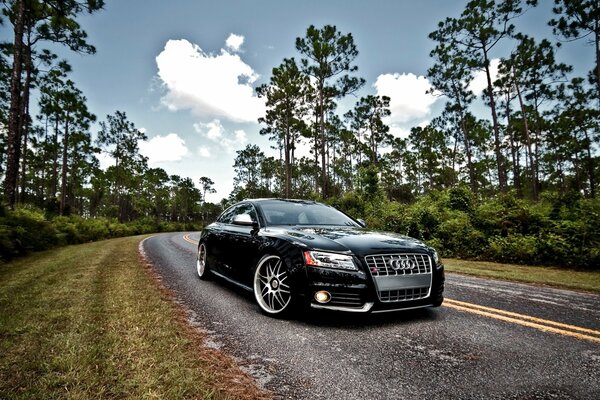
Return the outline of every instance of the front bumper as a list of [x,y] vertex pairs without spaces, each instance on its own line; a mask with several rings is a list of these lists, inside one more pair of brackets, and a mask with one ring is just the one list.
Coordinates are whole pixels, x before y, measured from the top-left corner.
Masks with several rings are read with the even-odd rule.
[[[319,268],[307,267],[307,275],[308,279],[304,296],[312,308],[336,311],[366,313],[388,312],[428,307],[436,307],[442,304],[444,287],[444,270],[443,265],[439,264],[432,269],[431,278],[431,285],[426,293],[421,293],[407,285],[404,289],[394,291],[394,295],[384,297],[385,301],[381,300],[382,292],[378,290],[372,276],[362,271],[341,271]],[[327,291],[330,295],[330,300],[326,303],[319,303],[315,298],[315,294],[320,291]],[[407,277],[406,281],[411,281],[411,277]]]

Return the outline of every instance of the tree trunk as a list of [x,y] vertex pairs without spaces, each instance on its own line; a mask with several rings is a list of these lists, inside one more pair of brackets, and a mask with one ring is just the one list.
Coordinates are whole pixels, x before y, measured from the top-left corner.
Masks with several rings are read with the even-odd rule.
[[463,133],[464,142],[467,159],[467,165],[469,173],[470,186],[472,191],[476,194],[478,191],[477,179],[476,178],[474,166],[472,160],[472,150],[470,144],[469,133],[466,125],[463,107],[460,97],[460,94],[457,89],[455,92],[458,109],[458,114],[460,123],[460,127]]
[[54,117],[56,118],[55,123],[55,134],[53,140],[53,148],[52,177],[51,190],[50,197],[55,198],[58,188],[58,154],[59,148],[58,144],[59,128],[59,118],[58,114]]
[[489,96],[492,117],[494,136],[494,148],[498,173],[498,179],[499,187],[502,192],[505,192],[507,188],[506,172],[504,162],[504,158],[501,150],[500,135],[494,95],[489,66],[489,61],[486,50],[484,50],[484,56],[485,70],[487,82],[488,98]]
[[506,103],[506,109],[507,131],[510,141],[511,154],[513,166],[513,178],[515,189],[519,198],[523,197],[522,185],[521,184],[520,169],[519,160],[517,155],[517,151],[513,133],[511,127],[511,121],[510,94],[507,90]]
[[17,181],[18,177],[21,145],[21,95],[21,80],[23,57],[22,53],[23,45],[23,41],[25,10],[24,0],[16,0],[16,11],[14,25],[14,37],[13,62],[11,76],[11,96],[9,114],[7,146],[7,161],[5,183],[5,191],[6,199],[10,208],[14,209],[17,197]]
[[590,197],[595,199],[595,182],[594,165],[594,161],[592,157],[591,150],[591,141],[590,141],[587,129],[584,130],[586,141],[585,140],[586,145],[587,159],[586,161],[590,187]]
[[596,87],[597,89],[598,107],[600,111],[600,31],[599,22],[596,18],[595,25],[595,38],[594,43],[595,41],[596,63]]
[[62,165],[61,172],[61,190],[60,211],[60,215],[64,215],[64,212],[66,203],[67,179],[67,173],[68,165],[67,167],[68,157],[69,129],[69,112],[67,111],[65,118],[65,127],[63,139]]
[[528,120],[526,110],[522,97],[519,85],[515,78],[515,84],[517,92],[519,102],[523,118],[524,129],[525,139],[526,137],[527,150],[529,158],[529,165],[531,172],[531,179],[532,199],[536,202],[539,198],[539,186],[537,170],[537,163],[532,150],[532,144],[530,132],[528,124]]
[[23,50],[23,55],[25,67],[25,79],[22,92],[20,127],[22,134],[22,144],[21,179],[20,202],[24,204],[24,200],[26,185],[27,152],[28,144],[28,138],[30,118],[29,113],[29,95],[31,83],[32,69],[31,49],[30,40],[28,40],[28,45]]

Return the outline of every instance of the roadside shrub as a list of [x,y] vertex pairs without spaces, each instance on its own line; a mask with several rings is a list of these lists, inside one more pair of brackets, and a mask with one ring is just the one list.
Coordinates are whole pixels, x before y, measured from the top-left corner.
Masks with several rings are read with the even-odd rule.
[[474,210],[475,198],[473,194],[469,188],[463,185],[448,190],[448,201],[447,199],[448,208],[452,210],[462,211],[468,213],[472,213]]
[[411,207],[407,214],[407,230],[406,234],[412,237],[423,240],[429,240],[435,237],[442,221],[442,217],[441,213],[434,202],[429,198],[424,198],[423,200],[418,202]]
[[529,203],[522,199],[517,199],[514,195],[509,193],[483,203],[476,209],[473,217],[475,226],[492,236],[507,236],[513,234],[529,235],[539,233],[542,229],[548,225],[547,210],[545,205]]
[[516,234],[505,237],[497,236],[491,238],[486,253],[487,258],[492,261],[507,263],[528,264],[536,264],[537,260],[537,238],[534,236],[528,236]]
[[24,254],[33,251],[45,250],[54,246],[58,243],[57,232],[53,225],[45,219],[44,213],[39,210],[33,209],[21,208],[11,212],[7,212],[6,216],[0,219],[0,226],[3,226],[2,232],[3,252],[0,257],[4,259],[8,259],[20,254]]
[[362,197],[358,193],[353,191],[354,192],[348,192],[342,195],[341,197],[332,199],[329,204],[341,211],[349,215],[354,218],[366,218],[365,211],[365,202]]
[[85,219],[78,217],[77,220],[77,228],[79,232],[82,242],[87,242],[101,240],[109,237],[109,221],[103,218],[93,219]]
[[438,251],[445,257],[466,258],[477,258],[487,246],[486,236],[472,225],[469,216],[464,212],[456,211],[452,213],[451,217],[445,220],[439,225],[436,237],[439,243],[439,247]]

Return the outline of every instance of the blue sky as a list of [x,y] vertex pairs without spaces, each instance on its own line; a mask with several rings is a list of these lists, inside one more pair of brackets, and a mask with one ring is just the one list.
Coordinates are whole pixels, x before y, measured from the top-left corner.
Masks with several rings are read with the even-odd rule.
[[[215,181],[217,193],[208,200],[217,202],[232,191],[235,152],[254,142],[268,152],[270,143],[258,134],[260,127],[256,122],[263,106],[253,93],[253,88],[268,81],[272,68],[279,65],[285,57],[299,57],[294,48],[295,38],[304,35],[308,26],[336,25],[342,33],[352,33],[359,52],[356,62],[358,75],[366,79],[366,84],[359,95],[386,94],[392,97],[392,133],[404,136],[410,127],[426,123],[437,114],[444,101],[424,94],[428,86],[425,75],[431,64],[429,53],[434,46],[427,36],[446,16],[458,17],[467,1],[441,0],[369,0],[305,0],[301,1],[267,0],[206,1],[202,0],[107,0],[104,11],[79,19],[89,36],[89,42],[96,46],[98,54],[87,56],[64,53],[74,67],[73,78],[88,99],[88,106],[101,120],[118,110],[125,111],[136,127],[144,129],[149,141],[141,144],[142,153],[149,157],[150,166],[163,168],[169,173],[191,178],[197,183],[200,176],[207,176]],[[540,0],[541,6],[515,21],[520,30],[539,38],[546,37],[555,41],[547,22],[551,15],[551,0]],[[587,71],[592,64],[592,49],[582,42],[564,46],[557,51],[560,61],[578,65],[579,71]],[[505,56],[510,48],[497,49],[493,57]],[[350,107],[357,100],[351,97],[341,107]],[[111,161],[103,158],[103,165]]]

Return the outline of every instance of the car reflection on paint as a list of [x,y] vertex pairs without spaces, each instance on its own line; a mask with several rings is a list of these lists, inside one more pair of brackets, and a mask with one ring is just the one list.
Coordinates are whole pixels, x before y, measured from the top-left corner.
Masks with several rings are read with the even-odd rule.
[[203,280],[215,275],[252,292],[262,312],[274,316],[286,315],[299,306],[351,312],[378,312],[438,306],[443,302],[444,268],[435,250],[416,239],[392,233],[369,230],[360,222],[329,206],[312,201],[277,199],[258,199],[243,201],[231,206],[201,232],[198,247],[196,267],[198,276]]

